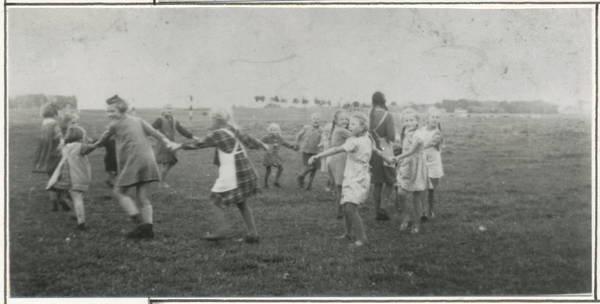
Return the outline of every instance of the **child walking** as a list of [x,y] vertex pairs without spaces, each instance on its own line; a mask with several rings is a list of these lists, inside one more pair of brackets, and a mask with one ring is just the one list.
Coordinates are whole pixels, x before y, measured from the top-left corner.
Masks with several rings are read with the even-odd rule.
[[366,245],[368,242],[361,217],[358,213],[358,206],[366,201],[369,192],[370,182],[369,165],[373,144],[372,140],[368,137],[369,125],[369,118],[363,113],[353,113],[349,122],[349,130],[352,136],[341,146],[331,148],[310,158],[309,163],[311,164],[320,158],[335,155],[342,152],[347,152],[347,157],[342,188],[342,196],[340,203],[344,208],[345,233],[338,238],[353,240],[353,228],[354,228],[356,240],[352,245],[358,247]]
[[215,212],[214,216],[217,227],[215,232],[204,237],[205,240],[215,241],[226,238],[229,224],[225,216],[225,208],[233,204],[237,206],[241,213],[245,222],[247,231],[245,242],[250,243],[259,243],[259,236],[257,232],[252,211],[246,200],[257,192],[257,174],[248,157],[243,145],[253,149],[263,149],[268,151],[269,147],[259,140],[242,133],[234,124],[232,114],[224,108],[215,108],[210,111],[210,115],[214,131],[207,135],[204,140],[197,140],[177,145],[175,150],[179,149],[190,150],[216,147],[214,164],[219,166],[219,175],[211,191],[210,198]]
[[405,128],[402,137],[402,154],[391,158],[384,156],[381,150],[376,149],[375,153],[382,157],[386,162],[391,163],[397,162],[397,183],[396,183],[398,198],[403,214],[403,219],[399,230],[403,231],[407,229],[411,222],[408,212],[409,208],[406,198],[410,192],[413,196],[413,217],[412,221],[413,225],[411,233],[418,234],[420,226],[421,206],[421,195],[427,186],[427,168],[425,164],[423,148],[424,144],[422,136],[418,130],[418,124],[420,120],[419,114],[414,109],[408,109],[403,112],[402,120]]
[[[46,174],[51,177],[62,158],[60,147],[64,144],[64,140],[59,121],[58,110],[53,104],[47,104],[42,109],[42,115],[43,119],[41,129],[40,136],[38,140],[38,146],[35,153],[34,165],[33,172]],[[59,198],[60,190],[56,189],[49,189],[49,195],[53,211],[58,211],[59,203],[65,212],[71,210],[67,202]]]
[[[298,184],[301,188],[305,188],[307,191],[311,189],[317,171],[320,166],[320,163],[318,159],[313,164],[309,164],[308,161],[311,157],[319,153],[319,148],[318,146],[321,140],[321,129],[320,127],[321,117],[318,112],[311,115],[311,124],[304,126],[302,130],[296,135],[296,145],[302,154],[302,158],[303,170],[297,178]],[[305,176],[310,174],[309,180],[305,187],[304,180]]]
[[[330,157],[329,166],[329,171],[330,179],[333,181],[335,189],[335,194],[337,210],[337,219],[343,219],[343,208],[341,203],[343,182],[347,156],[345,152],[340,153]],[[335,111],[332,127],[331,138],[331,147],[341,147],[352,135],[348,128],[348,115],[346,111],[342,110]]]
[[[115,139],[118,168],[118,174],[114,183],[113,194],[117,200],[137,226],[126,235],[130,238],[153,238],[153,210],[148,194],[149,183],[159,180],[158,169],[150,143],[147,137],[151,136],[163,142],[168,146],[175,146],[170,140],[155,129],[143,119],[126,114],[128,103],[116,95],[107,100],[107,115],[112,121],[108,128],[94,145],[94,148],[102,145],[112,137]],[[138,201],[142,206],[141,211],[136,205],[133,199],[127,195],[127,190],[135,187]]]
[[[433,211],[435,202],[434,190],[440,185],[440,178],[444,175],[441,156],[441,151],[443,143],[443,136],[440,123],[441,111],[435,107],[428,108],[427,117],[427,125],[422,128],[421,131],[423,135],[425,158],[425,163],[427,168],[429,181],[427,191],[427,203],[428,207],[421,217],[421,221],[436,217]],[[425,204],[425,196],[422,196],[422,205]]]
[[84,129],[78,126],[70,126],[66,132],[65,137],[65,145],[62,149],[62,158],[50,179],[47,185],[46,189],[59,189],[68,192],[73,202],[75,213],[77,220],[77,228],[80,230],[86,230],[86,224],[84,212],[83,193],[88,190],[91,180],[91,167],[87,155],[94,150],[94,145],[85,143],[86,133]]
[[278,154],[279,146],[283,146],[287,148],[295,150],[295,146],[290,144],[283,139],[281,135],[281,129],[279,125],[273,122],[267,129],[268,133],[269,134],[262,139],[263,143],[271,145],[271,149],[266,152],[263,160],[263,164],[266,168],[266,172],[264,178],[264,188],[266,189],[270,188],[268,182],[271,172],[271,167],[276,167],[277,169],[275,180],[273,185],[277,187],[281,187],[281,184],[279,182],[280,177],[284,169],[283,162],[281,158]]

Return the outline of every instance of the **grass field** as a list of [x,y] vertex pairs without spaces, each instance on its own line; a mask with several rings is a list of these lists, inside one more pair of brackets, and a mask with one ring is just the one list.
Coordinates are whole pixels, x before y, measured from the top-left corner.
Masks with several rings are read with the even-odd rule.
[[[210,230],[211,214],[207,198],[218,169],[212,165],[214,149],[178,152],[180,161],[169,177],[170,190],[152,187],[156,238],[148,241],[131,241],[123,235],[134,226],[110,195],[102,165],[103,149],[89,155],[93,170],[93,182],[84,199],[89,230],[80,233],[68,212],[53,212],[43,189],[47,180],[46,175],[30,173],[41,120],[35,111],[11,109],[9,128],[9,291],[11,297],[118,297],[141,296],[159,297],[362,296],[411,296],[548,295],[592,292],[592,161],[591,120],[586,117],[553,115],[535,119],[519,117],[443,117],[443,126],[447,147],[443,152],[445,176],[439,191],[436,218],[423,224],[420,236],[400,232],[397,212],[391,222],[374,221],[373,203],[369,201],[359,208],[371,243],[367,248],[349,249],[348,244],[332,238],[343,233],[343,223],[335,219],[335,206],[332,195],[324,190],[326,174],[318,173],[314,190],[308,192],[297,187],[293,179],[300,168],[300,155],[286,148],[280,151],[285,164],[282,189],[264,190],[250,201],[261,238],[260,245],[243,244],[244,226],[237,208],[228,214],[234,222],[234,238],[216,244],[202,241],[200,237]],[[309,121],[310,109],[235,109],[237,121],[251,136],[262,137],[269,122],[279,122],[287,140],[292,141],[301,126]],[[92,137],[98,137],[108,122],[103,111],[83,111],[81,123]],[[208,117],[198,114],[193,127],[194,134],[203,135],[208,127]],[[249,156],[263,179],[262,152],[250,151]],[[151,123],[160,110],[138,110],[138,114]],[[180,110],[175,115],[185,121],[187,112]],[[320,109],[328,120],[334,110]]]

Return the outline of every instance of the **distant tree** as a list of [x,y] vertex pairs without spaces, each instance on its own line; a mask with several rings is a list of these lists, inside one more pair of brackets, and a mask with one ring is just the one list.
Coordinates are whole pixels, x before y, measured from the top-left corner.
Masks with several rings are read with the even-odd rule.
[[271,101],[275,102],[279,102],[279,97],[277,96],[273,96],[275,97],[271,97]]
[[283,98],[281,99],[281,103],[287,103],[287,99]]
[[357,108],[361,106],[361,103],[358,101],[354,101],[352,104],[353,107]]
[[294,98],[292,102],[294,103],[292,104],[297,104],[301,101],[297,98]]
[[308,99],[302,98],[302,104],[308,104],[309,103]]
[[260,102],[261,100],[261,96],[257,96],[259,95],[255,96],[254,98],[256,102]]

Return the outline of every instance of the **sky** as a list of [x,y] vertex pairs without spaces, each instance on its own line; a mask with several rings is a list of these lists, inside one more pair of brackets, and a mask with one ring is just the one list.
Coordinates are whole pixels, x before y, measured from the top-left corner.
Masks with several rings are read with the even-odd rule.
[[357,101],[370,103],[374,91],[382,91],[390,102],[438,103],[445,99],[473,99],[483,101],[541,100],[561,105],[575,105],[582,101],[593,104],[593,6],[496,6],[489,10],[477,6],[452,7],[383,5],[379,6],[290,6],[271,6],[215,6],[7,7],[7,95],[38,94],[77,96],[81,109],[104,108],[106,99],[117,94],[137,107],[161,107],[168,102],[178,107],[189,107],[193,95],[193,107],[209,107],[215,104],[246,106],[263,106],[254,101],[255,95],[274,96],[288,99],[299,98],[331,100],[333,104]]

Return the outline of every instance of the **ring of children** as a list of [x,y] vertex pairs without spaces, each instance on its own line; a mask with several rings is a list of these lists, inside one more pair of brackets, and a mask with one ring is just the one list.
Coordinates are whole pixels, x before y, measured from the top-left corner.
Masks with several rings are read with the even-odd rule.
[[[386,221],[377,220],[372,195],[356,209],[363,222],[368,244],[356,246],[346,238],[338,239],[344,230],[344,219],[337,219],[335,193],[326,189],[328,174],[318,171],[309,191],[298,186],[297,176],[303,168],[302,154],[294,149],[278,149],[284,168],[277,187],[263,188],[265,151],[247,149],[248,157],[258,174],[260,192],[248,199],[261,241],[248,242],[244,219],[235,205],[226,208],[225,217],[231,224],[225,237],[212,242],[202,239],[208,233],[214,233],[214,214],[209,193],[220,171],[214,164],[215,150],[178,151],[178,162],[168,174],[168,188],[150,184],[148,190],[153,209],[153,238],[127,238],[133,225],[107,184],[102,147],[87,155],[92,169],[92,180],[84,196],[86,230],[79,229],[73,211],[53,211],[46,189],[48,175],[31,172],[35,144],[39,137],[41,118],[37,109],[10,109],[8,129],[8,217],[9,297],[353,297],[554,295],[592,293],[592,224],[591,119],[583,115],[554,114],[550,115],[444,115],[442,120],[445,147],[442,151],[444,175],[437,189],[435,216],[422,223],[418,234],[400,230],[400,215],[393,200],[381,203],[390,218]],[[312,112],[320,112],[322,121],[331,122],[335,107],[274,109],[237,108],[233,110],[235,121],[247,135],[260,139],[267,135],[267,127],[274,122],[279,125],[282,139],[293,145],[299,131],[311,122]],[[81,110],[79,123],[93,140],[99,138],[109,124],[105,110]],[[189,130],[202,139],[209,133],[211,119],[197,110]],[[137,109],[135,114],[150,123],[161,114],[161,109]],[[185,124],[188,109],[174,109],[172,114]],[[174,142],[191,141],[177,134]],[[390,106],[390,113],[395,116],[401,111]],[[135,198],[135,188],[128,193]]]

